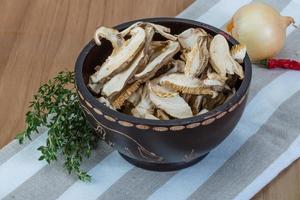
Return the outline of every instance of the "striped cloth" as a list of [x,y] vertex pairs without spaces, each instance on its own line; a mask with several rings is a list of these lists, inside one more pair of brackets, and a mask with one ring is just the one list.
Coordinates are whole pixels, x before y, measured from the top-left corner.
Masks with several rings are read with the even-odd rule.
[[[44,162],[37,161],[40,153],[35,149],[44,143],[47,133],[44,129],[33,141],[21,146],[14,140],[0,151],[0,199],[17,199],[24,200],[41,199],[45,200],[60,199],[99,199],[103,200],[126,199],[174,200],[181,199],[248,199],[252,197],[268,183],[281,171],[300,156],[300,106],[299,102],[300,96],[300,72],[280,70],[269,70],[253,65],[253,79],[250,90],[248,104],[240,121],[229,137],[228,137],[202,161],[191,167],[183,170],[172,172],[154,172],[136,168],[122,159],[117,152],[102,144],[90,160],[85,161],[83,166],[93,176],[92,183],[84,183],[69,175],[61,167],[62,161],[48,165]],[[222,28],[236,10],[243,5],[250,2],[250,0],[229,1],[225,0],[214,0],[206,1],[200,0],[195,2],[178,16],[181,17],[197,20]],[[287,39],[286,46],[279,56],[287,58],[300,59],[299,45],[300,41],[300,29],[288,28],[287,33]],[[264,2],[271,4],[284,15],[289,15],[294,17],[296,21],[300,22],[300,0],[264,0]]]

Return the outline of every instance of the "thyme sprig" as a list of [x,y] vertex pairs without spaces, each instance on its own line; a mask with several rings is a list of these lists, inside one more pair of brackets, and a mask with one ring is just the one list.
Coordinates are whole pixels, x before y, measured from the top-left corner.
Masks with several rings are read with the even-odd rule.
[[67,71],[59,72],[57,76],[40,87],[37,93],[33,97],[33,101],[30,102],[30,111],[27,112],[26,117],[26,129],[16,137],[21,144],[27,138],[31,140],[31,133],[38,133],[38,127],[44,127],[48,128],[48,136],[45,145],[38,148],[41,153],[39,160],[44,160],[50,163],[57,160],[58,156],[61,155],[64,159],[64,168],[66,168],[68,172],[77,175],[80,180],[85,181],[90,181],[91,177],[88,173],[80,168],[83,159],[90,156],[92,151],[98,140],[92,128],[85,119],[82,109],[81,109],[74,84],[74,73]]

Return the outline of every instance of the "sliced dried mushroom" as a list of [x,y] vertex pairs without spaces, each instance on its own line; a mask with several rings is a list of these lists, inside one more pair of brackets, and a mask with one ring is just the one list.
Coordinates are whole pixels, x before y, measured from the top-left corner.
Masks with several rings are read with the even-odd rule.
[[171,60],[174,55],[178,52],[180,47],[178,42],[168,41],[168,45],[161,51],[159,55],[147,64],[143,71],[135,75],[136,78],[141,80],[142,79],[148,80],[151,79],[160,68],[160,67],[164,65],[170,60]]
[[161,120],[159,118],[151,114],[147,113],[144,115],[145,120],[146,119],[159,120]]
[[191,105],[191,101],[195,95],[189,94],[183,94],[185,93],[181,94],[182,98],[190,105]]
[[176,96],[178,95],[178,92],[175,91],[161,86],[162,85],[159,85],[157,81],[159,80],[155,79],[151,81],[151,85],[150,83],[148,84],[149,92],[151,87],[151,91],[152,91],[158,96],[164,98]]
[[151,23],[146,23],[152,26],[155,30],[158,33],[167,39],[174,41],[177,40],[177,37],[169,33],[171,32],[170,28],[160,25]]
[[171,32],[170,28],[157,24],[152,23],[148,22],[136,22],[121,32],[122,36],[124,37],[134,28],[140,26],[150,26],[154,28],[157,33],[158,33],[167,39],[175,41],[176,39],[177,41],[177,37],[169,33]]
[[198,113],[195,115],[201,115],[206,113],[210,111],[209,110],[205,108],[203,109]]
[[141,87],[131,95],[127,100],[128,101],[129,101],[132,105],[137,106],[141,99],[143,90],[143,87]]
[[203,29],[199,28],[191,28],[184,31],[180,34],[178,36],[178,40],[181,45],[184,49],[191,50],[195,45],[195,44],[199,43],[200,38],[206,37],[208,35]]
[[223,83],[225,83],[225,82],[227,79],[227,77],[223,77],[218,74],[219,73],[211,72],[211,70],[208,70],[207,73],[207,78],[213,80],[217,80]]
[[101,41],[100,40],[101,38],[105,38],[106,40],[110,41],[115,51],[119,50],[124,43],[125,41],[124,39],[118,30],[101,26],[95,31],[94,38],[95,42],[97,45],[101,45]]
[[207,65],[209,59],[209,55],[206,44],[206,40],[203,40],[202,43],[204,44],[197,44],[192,47],[191,51],[185,52],[184,55],[186,62],[184,69],[184,73],[189,76],[198,77],[203,71]]
[[[152,44],[152,40],[154,35],[154,28],[151,26],[146,25],[145,28],[146,38],[144,48],[142,51],[144,52],[144,56],[139,65],[139,66],[135,72],[134,70],[134,74],[139,73],[144,70],[145,67],[151,58],[150,56],[153,54],[153,50],[151,44]],[[128,83],[131,83],[137,80],[137,78],[135,78],[134,76],[129,78],[131,78],[132,79],[128,80]]]
[[173,72],[184,73],[185,62],[181,60],[177,60],[179,59],[175,60],[175,59],[171,61],[171,64],[175,67],[173,67],[175,71]]
[[242,80],[244,77],[244,73],[241,65],[234,60],[231,56],[229,48],[229,46],[225,37],[220,34],[217,34],[213,39],[211,42],[209,52],[210,58],[210,62],[214,70],[222,76],[226,78],[226,74],[232,74],[236,73]]
[[145,41],[145,37],[146,35],[144,29],[140,28],[141,27],[136,27],[130,31],[131,37],[130,39],[126,40],[125,44],[120,47],[118,51],[108,57],[107,59],[98,71],[93,74],[90,78],[93,84],[94,83],[98,83],[98,82],[102,83],[111,76],[125,69],[139,51],[142,48]]
[[212,97],[207,96],[203,98],[202,107],[207,109],[210,110],[211,110],[220,105],[224,103],[226,99],[226,95],[225,95],[221,93],[219,94],[214,98],[210,98]]
[[209,50],[211,42],[213,38],[214,37],[208,34],[207,41],[207,47]]
[[181,60],[177,60],[173,59],[169,61],[166,65],[167,66],[164,66],[160,69],[163,69],[163,72],[162,73],[158,73],[155,75],[160,76],[161,76],[169,74],[178,73],[183,73],[185,63],[183,63],[185,62]]
[[132,112],[131,111],[134,107],[134,105],[130,102],[127,100],[126,100],[123,105],[119,111],[126,114],[131,115],[132,115]]
[[162,120],[168,120],[171,118],[161,109],[157,109],[156,112],[156,117]]
[[209,86],[224,86],[225,83],[218,80],[212,79],[204,79],[203,82],[204,85]]
[[133,108],[131,112],[132,112],[133,116],[141,118],[148,118],[148,119],[152,117],[152,116],[156,117],[153,115],[154,109],[154,105],[150,99],[149,96],[149,92],[147,84],[146,84],[143,89],[141,96],[141,99],[137,105]]
[[207,47],[207,33],[202,29],[197,29],[191,28],[181,33],[178,37],[178,41],[179,41],[181,45],[185,50],[182,55],[186,62],[186,64],[184,68],[184,73],[189,76],[197,77],[200,75],[207,65],[209,58],[209,53]]
[[168,41],[151,41],[149,48],[148,55],[149,53],[149,61],[151,61],[159,55],[160,55],[162,51],[169,43]]
[[98,101],[102,103],[108,107],[114,110],[113,106],[111,105],[110,101],[103,97],[99,97],[101,98],[98,98]]
[[94,94],[99,94],[103,86],[103,84],[95,83],[90,83],[89,82],[88,87]]
[[144,64],[145,66],[148,62],[150,57],[151,51],[151,44],[155,31],[154,33],[154,28],[150,26],[146,25],[145,30],[146,38],[145,43],[144,50],[143,50],[145,55],[144,60]]
[[157,107],[163,110],[168,114],[176,118],[186,118],[191,117],[193,116],[192,111],[188,104],[185,101],[178,93],[174,92],[171,91],[158,85],[149,84],[149,96],[151,100],[155,105]]
[[188,94],[207,95],[216,96],[216,92],[205,86],[201,80],[197,78],[186,76],[185,74],[175,73],[174,74],[170,74],[162,77],[161,79],[160,77],[160,84],[166,87],[181,93]]
[[247,48],[246,50],[246,45],[242,44],[237,44],[239,45],[234,45],[231,49],[231,54],[232,58],[236,60],[237,62],[241,64],[242,62],[243,64],[244,57],[245,59]]
[[140,52],[136,59],[130,64],[129,68],[128,68],[122,72],[114,76],[114,77],[104,84],[102,91],[102,95],[104,95],[108,97],[112,97],[113,96],[117,93],[121,91],[126,85],[127,81],[134,75],[143,60],[144,56],[144,51]]
[[140,81],[137,81],[135,82],[130,85],[129,85],[119,93],[117,97],[112,101],[112,106],[116,109],[120,109],[124,103],[125,101],[126,100],[140,87],[141,83]]
[[124,37],[129,34],[131,30],[135,28],[144,24],[145,23],[138,21],[140,22],[137,22],[131,25],[127,28],[122,31],[121,32],[122,37]]
[[194,96],[191,103],[191,107],[194,115],[198,114],[199,113],[202,106],[200,105],[202,105],[203,97],[202,95],[197,95],[199,96]]

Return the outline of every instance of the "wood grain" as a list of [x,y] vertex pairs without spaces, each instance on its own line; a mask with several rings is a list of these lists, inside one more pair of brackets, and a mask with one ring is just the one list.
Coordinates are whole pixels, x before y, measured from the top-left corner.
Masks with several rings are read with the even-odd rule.
[[[96,27],[100,25],[112,26],[126,21],[140,18],[158,16],[174,16],[180,12],[190,4],[193,0],[154,0],[150,1],[146,0],[0,0],[0,112],[0,148],[13,139],[17,133],[21,131],[24,127],[24,116],[27,110],[27,106],[40,84],[46,81],[56,73],[64,69],[73,69],[75,60],[83,45],[90,40]],[[253,198],[257,200],[300,200],[300,162],[299,160],[283,172],[259,193]]]

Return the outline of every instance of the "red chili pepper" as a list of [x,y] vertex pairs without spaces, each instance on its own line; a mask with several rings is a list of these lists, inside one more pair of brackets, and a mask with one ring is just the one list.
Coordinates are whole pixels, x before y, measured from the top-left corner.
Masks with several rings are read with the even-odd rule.
[[266,63],[266,64],[269,69],[280,68],[295,70],[300,70],[300,62],[295,60],[285,59],[268,59]]

